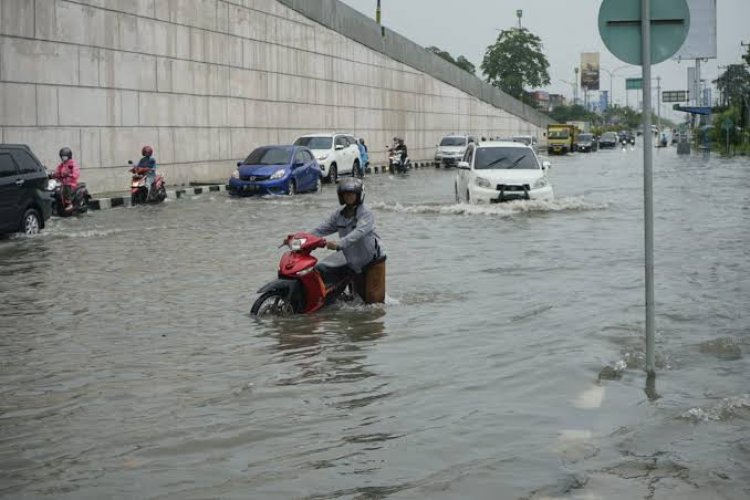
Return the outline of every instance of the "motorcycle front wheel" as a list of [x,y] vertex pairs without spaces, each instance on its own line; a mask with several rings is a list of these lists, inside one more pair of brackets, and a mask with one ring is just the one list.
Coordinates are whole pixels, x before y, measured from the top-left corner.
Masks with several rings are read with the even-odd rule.
[[282,316],[291,315],[295,313],[293,305],[288,300],[283,292],[278,290],[273,290],[264,293],[256,300],[251,309],[251,314],[257,316],[267,316],[265,315]]

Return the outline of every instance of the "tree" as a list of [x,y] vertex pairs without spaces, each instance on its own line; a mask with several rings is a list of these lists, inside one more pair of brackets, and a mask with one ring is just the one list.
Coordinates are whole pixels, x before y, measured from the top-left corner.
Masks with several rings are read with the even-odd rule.
[[750,73],[742,64],[733,64],[728,66],[725,72],[720,75],[718,79],[714,81],[723,97],[723,102],[731,106],[741,106],[744,100],[750,93]]
[[476,70],[475,66],[463,56],[460,56],[456,59],[448,52],[440,49],[434,46],[426,47],[426,50],[435,54],[449,62],[472,74],[475,74]]
[[524,99],[526,93],[525,87],[542,87],[550,84],[550,79],[548,71],[549,64],[542,50],[541,39],[524,28],[513,28],[501,32],[494,44],[487,47],[483,60],[480,66],[487,82],[509,94],[519,99]]

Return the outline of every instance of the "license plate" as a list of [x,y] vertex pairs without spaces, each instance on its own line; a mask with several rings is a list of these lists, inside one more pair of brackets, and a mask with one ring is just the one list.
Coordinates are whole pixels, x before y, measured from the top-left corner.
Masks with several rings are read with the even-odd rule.
[[246,191],[250,191],[252,192],[257,191],[258,187],[254,185],[249,185],[251,186],[244,186],[244,190]]

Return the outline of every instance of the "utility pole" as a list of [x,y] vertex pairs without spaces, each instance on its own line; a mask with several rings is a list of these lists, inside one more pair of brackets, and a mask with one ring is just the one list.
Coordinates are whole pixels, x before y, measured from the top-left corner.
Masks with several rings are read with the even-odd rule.
[[575,76],[574,81],[575,82],[574,89],[574,105],[578,103],[578,82],[579,82],[578,78],[579,68],[575,66],[574,71]]
[[657,104],[658,108],[657,109],[657,128],[661,134],[661,90],[660,83],[661,77],[657,75]]
[[521,20],[523,13],[524,12],[520,9],[519,9],[517,10],[516,11],[516,15],[518,19],[518,29],[521,30],[522,28]]
[[381,23],[381,0],[377,0],[376,13],[376,23],[380,25]]

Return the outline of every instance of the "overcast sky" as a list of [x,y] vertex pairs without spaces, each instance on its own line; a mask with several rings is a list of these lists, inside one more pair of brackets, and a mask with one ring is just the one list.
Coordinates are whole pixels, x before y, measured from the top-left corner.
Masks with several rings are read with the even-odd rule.
[[[598,11],[603,0],[381,0],[382,20],[384,25],[424,47],[435,45],[457,57],[462,54],[477,67],[478,72],[486,47],[495,41],[501,29],[517,26],[516,9],[523,9],[522,25],[541,38],[544,52],[550,64],[551,84],[544,90],[572,97],[572,82],[575,78],[574,67],[580,65],[580,52],[600,52],[600,65],[611,71],[624,66],[616,71],[613,85],[614,103],[625,104],[624,77],[640,77],[640,67],[626,65],[610,54],[602,42],[598,32]],[[702,78],[712,80],[718,76],[718,66],[742,62],[740,58],[746,48],[740,47],[740,40],[750,44],[750,0],[717,0],[717,58],[703,63],[701,67]],[[652,67],[652,77],[662,76],[662,90],[687,90],[687,67],[695,62],[669,60]],[[341,0],[369,17],[375,18],[376,0]],[[602,70],[600,80],[602,90],[609,90],[610,76]],[[662,107],[664,115],[681,119],[682,113],[672,114],[671,103]],[[629,102],[631,106],[636,106],[636,91],[630,91]]]

